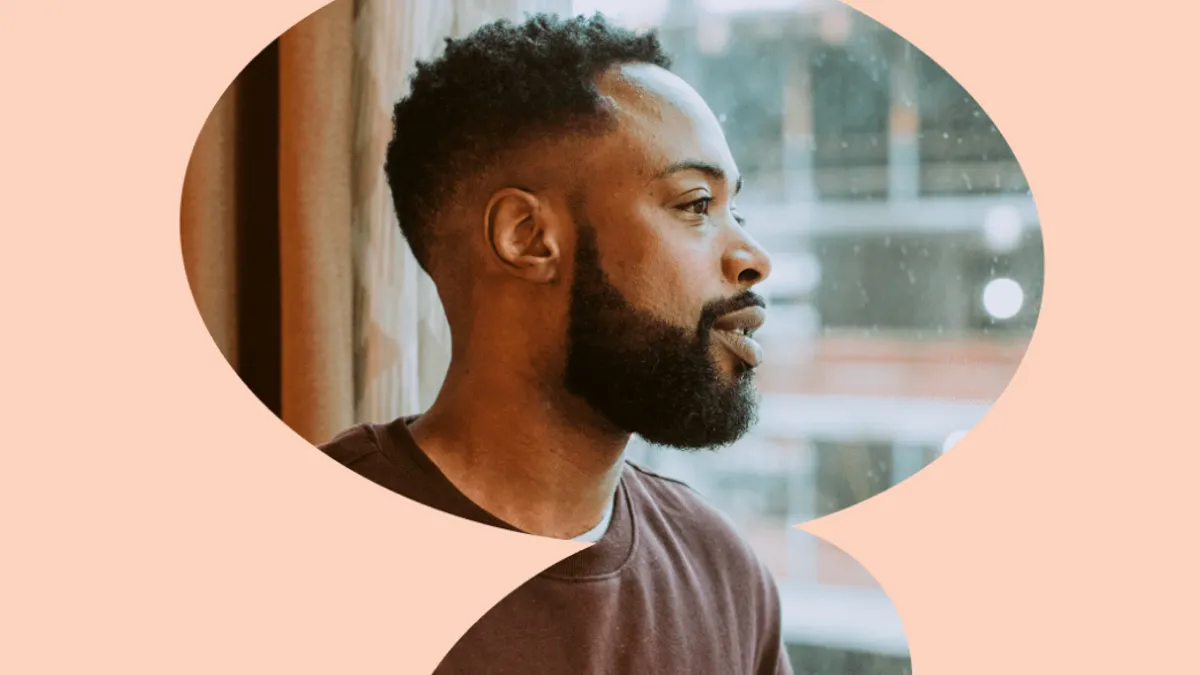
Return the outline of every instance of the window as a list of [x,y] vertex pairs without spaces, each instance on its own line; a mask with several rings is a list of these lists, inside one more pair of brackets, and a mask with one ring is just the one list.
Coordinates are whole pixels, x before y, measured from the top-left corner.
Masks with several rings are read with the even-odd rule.
[[887,66],[883,59],[842,46],[818,44],[812,48],[810,59],[815,147],[813,164],[817,193],[823,199],[880,199],[888,196],[888,178],[890,87]]
[[[691,485],[734,519],[780,582],[787,646],[797,673],[906,675],[911,672],[902,631],[886,597],[855,562],[789,527],[863,501],[889,488],[932,462],[976,424],[1010,380],[1030,340],[1041,302],[1043,253],[1037,213],[1012,151],[981,107],[953,78],[919,50],[865,16],[833,2],[660,0],[654,12],[641,11],[635,24],[657,26],[676,59],[676,72],[698,89],[724,123],[727,139],[747,182],[738,206],[774,259],[774,272],[760,289],[772,302],[771,318],[760,334],[769,363],[758,378],[763,397],[759,426],[736,446],[714,453],[683,453],[632,444],[630,458]],[[821,621],[822,603],[865,608],[839,628],[817,634],[805,627]],[[627,0],[589,0],[588,5],[622,22]]]
[[926,195],[1021,193],[1028,187],[1011,149],[999,131],[979,105],[956,80],[927,56],[910,46],[905,54],[917,64],[920,120],[921,192]]

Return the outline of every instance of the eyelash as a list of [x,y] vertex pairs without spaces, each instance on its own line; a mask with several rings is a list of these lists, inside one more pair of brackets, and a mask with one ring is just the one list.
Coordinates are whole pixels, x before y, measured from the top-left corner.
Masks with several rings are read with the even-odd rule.
[[[708,208],[714,198],[709,197],[704,197],[684,205],[683,209],[695,215],[707,215]],[[734,214],[734,219],[739,225],[744,226],[746,221],[743,217],[737,214]],[[694,207],[703,204],[703,212],[697,212],[690,210]]]
[[[705,197],[694,201],[685,205],[684,209],[696,215],[707,215],[708,208],[712,201],[712,197]],[[702,204],[704,208],[703,211],[699,212],[692,211],[692,208]]]

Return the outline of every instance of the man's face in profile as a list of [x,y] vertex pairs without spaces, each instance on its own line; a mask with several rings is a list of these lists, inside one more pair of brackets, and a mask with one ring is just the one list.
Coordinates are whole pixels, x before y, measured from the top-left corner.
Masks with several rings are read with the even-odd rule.
[[737,169],[716,118],[694,90],[667,71],[651,66],[625,66],[603,75],[598,85],[615,110],[616,126],[602,141],[579,198],[572,203],[571,214],[577,233],[567,341],[566,387],[619,427],[653,443],[683,448],[724,446],[742,437],[754,423],[757,395],[753,376],[762,352],[750,337],[762,322],[764,302],[749,289],[769,274],[769,257],[744,231],[733,202],[740,187]]

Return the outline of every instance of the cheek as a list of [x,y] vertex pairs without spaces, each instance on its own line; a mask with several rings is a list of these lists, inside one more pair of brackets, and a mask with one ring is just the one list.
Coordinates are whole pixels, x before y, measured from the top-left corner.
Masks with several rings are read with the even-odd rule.
[[693,327],[698,320],[705,301],[715,296],[705,294],[713,275],[711,257],[705,242],[683,223],[642,213],[637,223],[625,229],[624,236],[614,237],[610,254],[605,255],[605,267],[611,281],[632,304],[678,326]]

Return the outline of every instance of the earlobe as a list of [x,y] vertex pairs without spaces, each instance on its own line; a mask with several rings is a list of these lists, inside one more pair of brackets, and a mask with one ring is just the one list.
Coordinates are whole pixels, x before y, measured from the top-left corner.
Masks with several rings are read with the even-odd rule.
[[538,196],[528,191],[517,188],[505,188],[498,191],[489,199],[485,212],[485,235],[494,259],[503,269],[519,277],[536,282],[552,282],[557,274],[559,251],[556,235],[547,212]]

